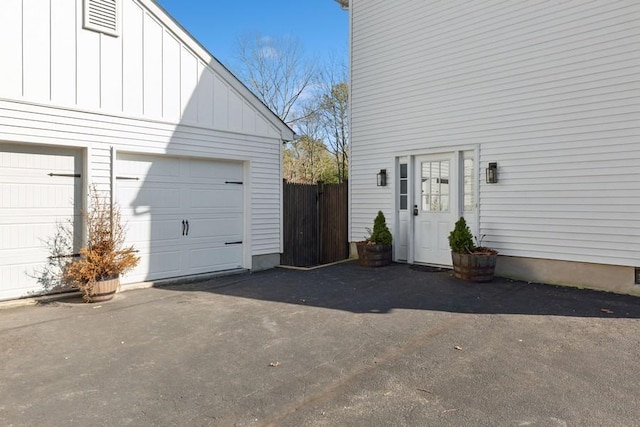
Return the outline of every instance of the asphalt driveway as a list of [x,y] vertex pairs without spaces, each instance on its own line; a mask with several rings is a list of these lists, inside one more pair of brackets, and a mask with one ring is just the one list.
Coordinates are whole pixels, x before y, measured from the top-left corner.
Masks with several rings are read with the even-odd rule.
[[370,270],[348,263],[311,271],[273,270],[259,273],[223,277],[200,283],[123,292],[110,302],[92,306],[74,301],[0,310],[0,426],[167,426],[171,425],[304,426],[383,426],[471,425],[522,426],[601,425],[640,426],[640,298],[598,292],[499,280],[489,284],[471,284],[452,279],[447,272],[414,271],[404,264]]

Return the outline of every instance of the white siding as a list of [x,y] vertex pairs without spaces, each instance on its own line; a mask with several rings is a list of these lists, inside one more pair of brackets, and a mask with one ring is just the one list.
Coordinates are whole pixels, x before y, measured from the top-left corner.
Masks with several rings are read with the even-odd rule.
[[122,54],[123,62],[122,66],[123,84],[122,90],[123,96],[123,112],[128,116],[142,116],[143,112],[144,96],[144,78],[143,69],[144,59],[143,50],[144,40],[143,27],[144,11],[137,3],[130,1],[125,1],[123,5],[122,44]]
[[[0,93],[9,98],[18,98],[23,96],[23,57],[22,53],[23,37],[23,25],[22,0],[4,0],[2,3],[2,13],[0,13],[0,40],[6,41],[0,44],[0,57],[5,65],[2,69],[2,78],[0,78]],[[7,68],[6,64],[14,64]]]
[[500,183],[491,185],[480,182],[480,234],[487,234],[484,243],[507,255],[626,265],[640,265],[640,144],[637,139],[640,134],[640,2],[596,2],[577,0],[562,2],[532,1],[525,2],[459,1],[389,2],[352,0],[352,155],[351,164],[352,206],[351,240],[359,240],[378,209],[393,212],[392,182],[385,188],[375,188],[375,172],[383,167],[390,171],[394,156],[452,147],[479,145],[481,177],[488,162],[498,162]]
[[164,31],[163,35],[163,117],[167,120],[173,122],[177,122],[181,116],[180,95],[180,42],[172,36],[168,31]]
[[[0,43],[0,55],[3,64],[0,82],[0,99],[12,99],[49,105],[70,107],[91,112],[185,124],[252,134],[256,133],[256,123],[267,121],[270,125],[257,127],[261,136],[282,138],[283,124],[224,68],[149,0],[122,0],[122,30],[119,38],[83,29],[83,0],[1,0],[0,5],[0,38],[12,43]],[[233,110],[233,115],[225,114],[226,108],[214,109],[213,105],[222,105]],[[244,109],[242,98],[250,101]],[[284,134],[289,138],[290,131],[285,129]]]
[[144,60],[143,64],[144,74],[144,86],[143,90],[144,98],[143,105],[145,116],[160,119],[162,118],[162,97],[163,91],[162,82],[163,65],[162,61],[163,41],[163,29],[161,25],[152,18],[149,14],[145,14],[144,23],[144,46],[143,50],[144,54]]
[[274,254],[280,252],[280,207],[281,189],[280,152],[282,139],[293,139],[293,133],[232,75],[192,39],[151,0],[123,0],[121,36],[115,37],[82,29],[82,0],[1,0],[0,5],[0,37],[12,43],[0,43],[2,66],[0,82],[0,141],[6,142],[83,148],[88,156],[86,181],[108,191],[112,181],[112,146],[119,152],[142,153],[244,162],[250,172],[244,179],[248,198],[246,225],[250,244],[245,261],[250,263],[252,255]]
[[99,185],[103,188],[109,188],[111,176],[111,145],[118,151],[231,160],[252,162],[252,173],[250,186],[252,206],[251,229],[252,244],[251,255],[257,255],[279,252],[280,223],[279,218],[281,181],[279,177],[279,140],[256,136],[225,133],[192,126],[177,126],[150,121],[146,122],[136,120],[69,111],[60,111],[53,108],[0,101],[0,141],[43,143],[91,148],[91,182]]
[[76,101],[76,54],[75,50],[76,28],[76,5],[72,2],[64,0],[53,0],[51,6],[51,101],[59,105],[66,106],[74,105]]
[[[32,0],[31,7],[23,8],[24,19],[23,22],[23,28],[24,34],[31,35],[23,38],[23,63],[24,95],[35,100],[45,100],[49,99],[50,91],[50,79],[49,75],[50,61],[50,18],[49,0]],[[3,39],[5,43],[14,38]]]

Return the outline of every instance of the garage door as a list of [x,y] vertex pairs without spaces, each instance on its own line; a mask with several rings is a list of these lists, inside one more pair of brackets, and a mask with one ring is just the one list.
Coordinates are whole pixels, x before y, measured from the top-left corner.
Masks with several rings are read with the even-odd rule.
[[127,239],[139,252],[141,261],[137,269],[123,277],[123,283],[127,283],[242,268],[244,216],[243,179],[243,165],[240,163],[118,153],[116,178],[118,199],[123,217],[127,222]]
[[[69,221],[79,230],[80,222],[80,206],[82,199],[82,157],[80,151],[58,148],[37,148],[8,144],[0,142],[0,299],[13,298],[41,292],[44,287],[37,282],[47,279],[43,270],[50,252],[46,242],[55,236],[57,231],[56,222],[65,223]],[[81,234],[76,232],[77,237]]]

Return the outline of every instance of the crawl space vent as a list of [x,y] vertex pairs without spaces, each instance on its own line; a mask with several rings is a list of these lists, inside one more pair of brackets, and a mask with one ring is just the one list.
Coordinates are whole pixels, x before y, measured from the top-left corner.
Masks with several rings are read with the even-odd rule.
[[119,36],[119,4],[120,0],[84,0],[84,28],[114,36]]

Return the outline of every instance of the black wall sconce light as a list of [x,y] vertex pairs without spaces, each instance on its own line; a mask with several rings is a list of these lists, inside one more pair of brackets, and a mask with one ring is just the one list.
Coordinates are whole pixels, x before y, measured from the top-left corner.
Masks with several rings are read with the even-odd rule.
[[486,182],[489,183],[497,183],[498,181],[498,176],[497,163],[495,162],[490,162],[492,163],[488,163],[488,166],[486,170]]
[[386,186],[387,184],[387,174],[386,169],[381,169],[377,175],[377,186]]

